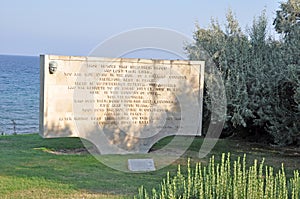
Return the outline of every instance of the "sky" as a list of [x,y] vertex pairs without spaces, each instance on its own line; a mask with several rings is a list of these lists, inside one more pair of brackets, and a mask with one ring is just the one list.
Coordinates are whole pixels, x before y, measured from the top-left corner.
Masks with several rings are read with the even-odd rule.
[[271,34],[275,34],[272,28],[272,23],[274,19],[276,11],[279,7],[279,1],[275,0],[197,0],[150,0],[152,1],[141,0],[73,0],[1,0],[0,5],[0,54],[37,56],[41,54],[72,55],[83,56],[87,56],[95,47],[109,38],[124,32],[139,28],[152,27],[174,30],[192,38],[196,22],[203,28],[208,27],[212,18],[217,19],[222,26],[226,21],[226,14],[230,8],[234,13],[240,24],[242,30],[246,30],[247,26],[251,26],[254,17],[258,17],[265,8],[267,17],[269,21],[269,29]]

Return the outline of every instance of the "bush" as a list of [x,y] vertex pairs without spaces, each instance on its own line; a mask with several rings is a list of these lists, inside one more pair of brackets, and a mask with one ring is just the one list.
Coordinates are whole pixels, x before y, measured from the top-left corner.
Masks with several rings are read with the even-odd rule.
[[258,165],[257,160],[255,160],[253,165],[246,169],[246,155],[242,160],[239,158],[232,164],[230,160],[230,153],[226,157],[223,153],[220,165],[215,163],[214,157],[210,158],[209,164],[205,166],[198,162],[193,170],[191,167],[188,160],[187,168],[187,172],[182,172],[179,164],[176,176],[171,177],[169,172],[167,176],[160,185],[158,190],[154,189],[149,193],[142,187],[139,188],[139,194],[134,199],[175,199],[179,198],[184,199],[209,199],[222,198],[245,199],[243,198],[254,199],[266,198],[271,199],[283,199],[287,198],[296,199],[300,198],[300,180],[298,171],[294,171],[294,177],[287,181],[285,174],[284,167],[275,174],[273,168],[268,166],[264,166],[264,160]]
[[[299,144],[300,138],[300,39],[300,34],[292,33],[288,34],[283,40],[278,41],[271,38],[267,37],[267,21],[264,13],[257,19],[253,21],[252,27],[248,30],[248,34],[243,33],[239,27],[238,22],[230,11],[227,16],[227,25],[224,31],[216,21],[213,21],[210,28],[206,30],[197,26],[197,30],[194,35],[195,43],[189,45],[186,49],[189,55],[191,60],[206,60],[209,55],[222,76],[224,83],[227,101],[227,112],[225,128],[223,135],[227,136],[233,133],[239,134],[240,129],[245,129],[258,138],[267,135],[271,138],[271,142],[280,145]],[[204,121],[209,121],[211,117],[211,100],[216,96],[210,96],[208,83],[212,76],[209,66],[205,73],[205,79],[206,85],[204,95]]]

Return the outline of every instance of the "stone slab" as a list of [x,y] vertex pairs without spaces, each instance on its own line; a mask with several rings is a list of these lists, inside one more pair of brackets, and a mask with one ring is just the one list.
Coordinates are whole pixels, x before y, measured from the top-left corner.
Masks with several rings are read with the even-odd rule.
[[157,170],[155,168],[154,160],[152,159],[128,159],[128,168],[130,171],[137,172],[142,172],[153,171]]
[[72,56],[41,55],[40,72],[40,135],[45,138],[62,137],[79,137],[91,141],[102,154],[147,153],[153,144],[165,137],[172,135],[186,135],[190,136],[201,135],[202,123],[202,110],[204,75],[204,61],[168,60],[135,59],[121,58],[82,57]]

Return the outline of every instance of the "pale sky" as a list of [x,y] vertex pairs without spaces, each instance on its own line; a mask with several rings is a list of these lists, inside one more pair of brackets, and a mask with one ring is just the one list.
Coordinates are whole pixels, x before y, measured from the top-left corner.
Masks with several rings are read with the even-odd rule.
[[247,25],[251,26],[254,16],[258,17],[265,8],[269,22],[270,32],[273,28],[272,23],[274,19],[276,10],[279,8],[279,1],[275,0],[188,0],[153,0],[149,1],[143,0],[108,0],[104,1],[98,0],[1,0],[0,5],[0,54],[25,55],[30,55],[37,56],[41,54],[76,55],[85,56],[100,43],[116,34],[138,28],[149,27],[154,27],[170,29],[180,32],[192,38],[197,20],[200,26],[206,28],[210,23],[212,17],[218,19],[221,25],[225,24],[225,16],[229,8],[234,12],[239,22],[242,29],[245,30]]

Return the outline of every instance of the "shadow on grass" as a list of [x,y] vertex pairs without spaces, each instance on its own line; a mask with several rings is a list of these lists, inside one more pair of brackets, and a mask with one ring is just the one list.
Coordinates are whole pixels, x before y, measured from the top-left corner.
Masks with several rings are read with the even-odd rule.
[[[97,160],[91,155],[85,151],[84,146],[79,138],[59,138],[43,139],[37,134],[29,134],[31,135],[0,136],[0,149],[1,153],[0,176],[0,180],[4,178],[34,179],[38,182],[48,181],[50,188],[58,185],[57,189],[74,190],[83,190],[95,193],[105,193],[127,195],[133,195],[137,193],[137,189],[142,185],[147,189],[151,189],[157,186],[166,175],[167,170],[174,174],[178,164],[186,164],[187,157],[191,157],[193,162],[201,161],[205,164],[212,155],[216,156],[216,161],[219,161],[222,153],[230,152],[233,160],[245,153],[247,154],[247,161],[250,165],[255,159],[262,160],[265,156],[265,164],[273,166],[276,170],[280,168],[283,161],[288,174],[286,175],[291,176],[293,170],[299,169],[300,161],[299,155],[295,152],[287,153],[281,153],[282,149],[265,147],[246,142],[231,140],[219,140],[217,144],[211,152],[206,158],[200,160],[197,155],[202,143],[203,138],[197,137],[186,152],[173,164],[163,169],[154,172],[144,173],[126,173],[115,170],[106,166]],[[157,142],[151,149],[151,154],[164,146],[171,141],[172,137],[168,137]],[[17,181],[12,180],[5,183],[11,185],[3,185],[9,190],[19,186]],[[106,155],[102,158],[127,158],[127,156],[121,155]],[[128,165],[115,165],[125,167]],[[47,187],[45,183],[40,183],[42,184]]]
[[[166,169],[154,172],[139,174],[129,174],[112,169],[104,165],[98,161],[91,155],[87,153],[79,154],[63,154],[59,155],[51,153],[48,151],[74,150],[84,148],[83,144],[79,138],[59,138],[43,139],[37,134],[29,135],[5,136],[0,136],[1,165],[0,163],[0,176],[27,178],[37,178],[71,186],[74,190],[78,189],[96,192],[129,195],[137,194],[137,189],[142,185],[152,187],[159,183],[161,179],[165,176]],[[176,170],[175,165],[172,170]]]

